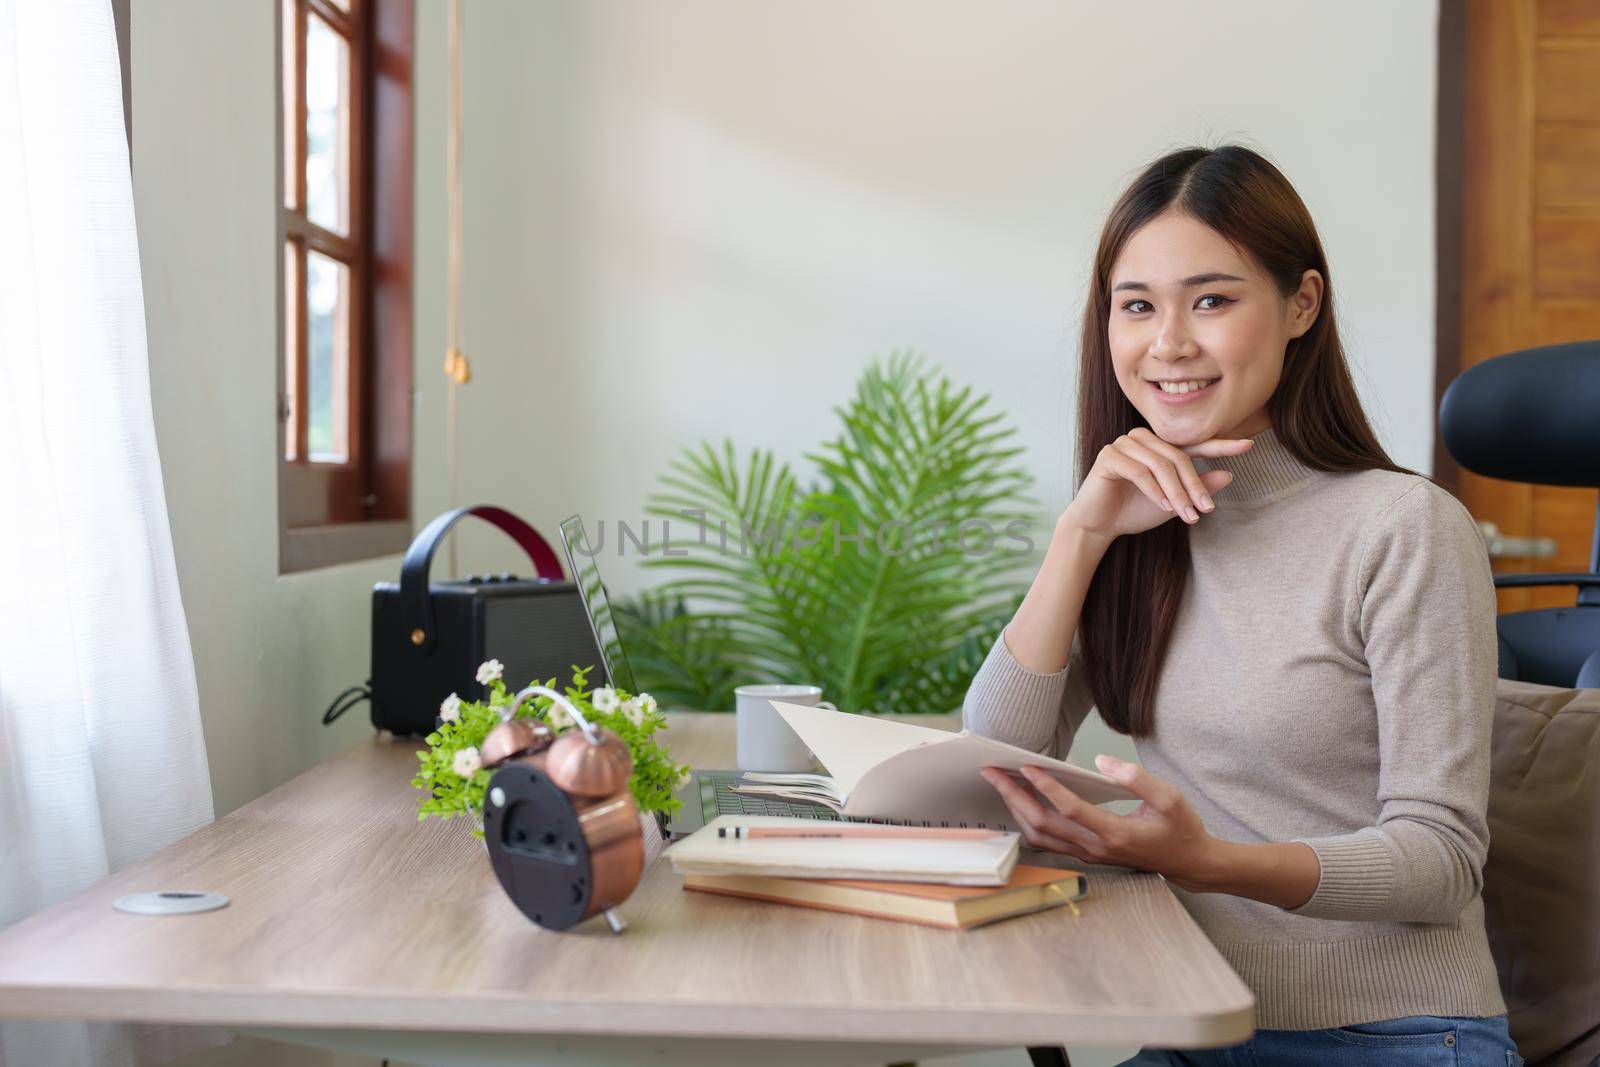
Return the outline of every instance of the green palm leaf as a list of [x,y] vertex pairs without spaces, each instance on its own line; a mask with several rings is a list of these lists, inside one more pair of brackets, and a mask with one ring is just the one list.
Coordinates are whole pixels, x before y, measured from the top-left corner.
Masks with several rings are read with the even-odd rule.
[[837,409],[840,433],[805,458],[816,465],[817,481],[803,488],[791,468],[759,449],[741,463],[731,442],[690,448],[672,460],[649,504],[650,513],[682,526],[691,512],[702,525],[687,556],[646,560],[675,576],[651,592],[655,602],[627,609],[650,654],[633,656],[643,688],[709,700],[742,681],[812,682],[845,710],[944,711],[952,708],[1022,594],[1016,532],[1031,522],[1030,477],[1018,463],[1014,428],[969,388],[959,387],[919,356],[897,352],[867,367],[850,402]]
[[681,598],[664,595],[660,590],[647,590],[642,596],[615,605],[613,615],[637,679],[649,679],[648,690],[664,705],[702,709],[731,709],[734,689],[745,673],[738,668],[742,658],[727,621],[711,615],[689,613]]

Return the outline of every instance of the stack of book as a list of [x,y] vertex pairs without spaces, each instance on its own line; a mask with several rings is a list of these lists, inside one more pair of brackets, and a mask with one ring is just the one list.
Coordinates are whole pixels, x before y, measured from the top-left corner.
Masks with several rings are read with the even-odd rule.
[[931,829],[776,817],[724,815],[668,848],[667,855],[689,889],[911,922],[951,929],[965,929],[1074,902],[1086,893],[1086,878],[1076,871],[1018,864],[1020,839],[1017,833],[986,830]]

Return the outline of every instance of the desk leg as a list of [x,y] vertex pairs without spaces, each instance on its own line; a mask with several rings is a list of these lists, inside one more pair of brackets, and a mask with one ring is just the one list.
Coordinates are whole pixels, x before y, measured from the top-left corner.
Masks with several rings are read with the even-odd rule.
[[288,1043],[393,1060],[422,1067],[640,1067],[751,1067],[881,1067],[885,1064],[1015,1047],[864,1042],[589,1035],[508,1034],[261,1028],[244,1028],[241,1033]]

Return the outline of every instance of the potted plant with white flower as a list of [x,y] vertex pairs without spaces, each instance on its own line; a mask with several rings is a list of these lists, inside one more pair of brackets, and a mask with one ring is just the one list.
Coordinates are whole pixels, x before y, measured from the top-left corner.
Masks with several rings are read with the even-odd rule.
[[[427,792],[418,805],[419,818],[471,816],[477,837],[482,835],[482,810],[491,771],[483,766],[481,749],[490,732],[507,719],[515,694],[505,686],[503,664],[494,658],[479,666],[476,680],[488,689],[485,701],[469,701],[452,692],[440,705],[438,726],[425,738],[427,748],[418,752],[420,767],[412,785]],[[573,684],[565,687],[566,696],[593,725],[611,729],[626,743],[633,761],[628,786],[641,812],[650,813],[664,824],[665,816],[682,805],[673,792],[688,779],[689,766],[675,763],[655,735],[668,725],[654,698],[647,693],[633,694],[611,687],[587,689],[587,676],[594,668],[573,666]],[[534,696],[517,707],[514,718],[539,720],[557,735],[577,725],[567,711],[547,696]],[[554,678],[543,684],[554,688]]]

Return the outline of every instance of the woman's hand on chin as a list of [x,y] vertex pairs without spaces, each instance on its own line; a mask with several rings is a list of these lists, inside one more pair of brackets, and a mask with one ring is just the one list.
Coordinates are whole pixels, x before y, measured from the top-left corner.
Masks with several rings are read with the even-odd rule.
[[1101,771],[1140,797],[1144,803],[1124,817],[1089,804],[1042,769],[1025,766],[1021,772],[1029,784],[1024,787],[999,768],[984,768],[983,777],[995,787],[1017,820],[1025,842],[1032,847],[1064,854],[1089,863],[1118,865],[1156,872],[1183,888],[1205,892],[1209,864],[1219,843],[1206,830],[1201,819],[1174,785],[1152,775],[1138,765],[1101,755],[1096,761]]
[[1148,428],[1139,427],[1102,448],[1076,495],[1060,519],[1106,542],[1120,535],[1141,533],[1179,516],[1191,526],[1214,507],[1209,495],[1226,487],[1232,479],[1231,473],[1221,470],[1199,473],[1194,466],[1193,457],[1213,458],[1239,455],[1254,445],[1252,440],[1216,438],[1181,448],[1165,441]]

